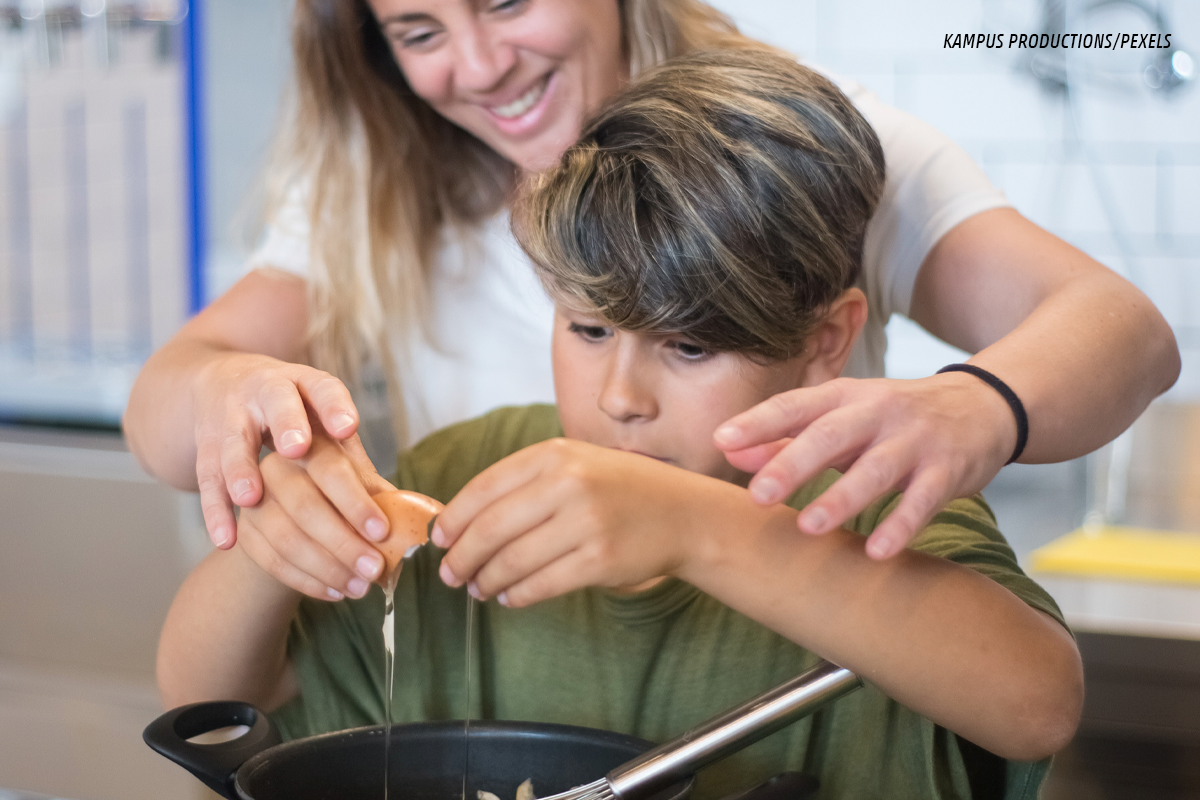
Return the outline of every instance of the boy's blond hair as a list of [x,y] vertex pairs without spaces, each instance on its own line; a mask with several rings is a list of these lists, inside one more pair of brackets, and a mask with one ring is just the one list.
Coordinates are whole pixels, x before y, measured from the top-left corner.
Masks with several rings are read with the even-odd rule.
[[514,214],[514,231],[556,300],[622,329],[683,334],[707,350],[742,352],[772,361],[797,355],[823,310],[858,279],[865,228],[883,190],[884,162],[881,146],[869,124],[829,80],[787,57],[768,51],[721,49],[681,56],[649,72],[588,125],[581,140],[551,169],[523,189]]

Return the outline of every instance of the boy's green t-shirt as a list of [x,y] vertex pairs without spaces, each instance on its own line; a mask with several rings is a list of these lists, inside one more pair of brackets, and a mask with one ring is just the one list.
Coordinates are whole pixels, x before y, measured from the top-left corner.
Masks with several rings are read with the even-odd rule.
[[[396,664],[393,719],[397,723],[469,717],[563,723],[611,730],[661,742],[804,671],[818,657],[679,580],[671,579],[637,595],[618,595],[603,589],[585,589],[524,609],[507,609],[492,601],[477,606],[473,649],[471,709],[463,708],[467,594],[444,586],[436,574],[443,552],[428,544],[407,563],[396,591]],[[821,780],[821,798],[970,798],[973,784],[981,797],[1034,798],[1049,763],[1004,763],[868,686],[699,773],[694,796],[699,800],[723,797],[786,770],[806,771]],[[383,599],[376,587],[365,598],[334,603],[304,600],[290,634],[289,651],[299,680],[300,694],[272,716],[288,739],[384,721]],[[396,485],[448,502],[473,476],[502,458],[535,442],[563,435],[554,406],[502,409],[431,435],[400,459]],[[1021,571],[982,499],[953,501],[910,546],[968,566],[1005,586],[1028,604],[1063,621],[1052,598]],[[895,502],[894,497],[878,502],[856,518],[850,528],[867,535]],[[832,472],[798,491],[788,502],[797,509],[814,499],[837,475]]]

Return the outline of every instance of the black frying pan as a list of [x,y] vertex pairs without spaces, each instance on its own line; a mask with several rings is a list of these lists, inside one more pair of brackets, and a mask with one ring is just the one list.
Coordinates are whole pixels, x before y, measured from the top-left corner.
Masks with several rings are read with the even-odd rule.
[[[146,728],[143,738],[151,748],[187,769],[228,800],[383,800],[384,726],[365,727],[282,743],[266,715],[241,702],[212,702],[188,705],[165,713]],[[469,728],[469,764],[466,797],[474,800],[477,788],[492,792],[504,800],[514,797],[518,785],[529,777],[541,797],[592,781],[654,746],[648,741],[611,732],[565,725],[495,721],[471,721]],[[465,739],[462,721],[395,725],[391,732],[389,797],[398,800],[459,800],[462,790]],[[801,800],[815,796],[816,780],[797,773],[785,773],[738,796],[736,800]],[[251,730],[236,740],[210,746],[186,741],[209,731],[244,724]],[[654,795],[650,800],[685,800],[691,789],[690,777]]]

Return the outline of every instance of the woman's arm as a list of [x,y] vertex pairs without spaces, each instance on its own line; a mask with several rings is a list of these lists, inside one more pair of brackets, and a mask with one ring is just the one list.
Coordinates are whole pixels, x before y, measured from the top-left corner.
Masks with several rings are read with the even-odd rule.
[[197,315],[146,362],[133,388],[123,422],[129,447],[149,473],[180,489],[199,490],[206,526],[218,547],[230,547],[236,542],[233,504],[250,507],[261,499],[262,483],[257,460],[263,442],[293,459],[306,453],[312,436],[304,402],[312,407],[328,432],[339,439],[352,435],[357,427],[357,411],[344,384],[328,374],[298,363],[304,356],[307,317],[305,281],[281,271],[255,270]]
[[298,607],[300,594],[275,581],[246,556],[241,546],[227,551],[215,550],[185,579],[170,609],[160,639],[157,660],[158,687],[165,707],[170,708],[193,702],[236,699],[248,702],[266,711],[275,710],[294,695],[297,687],[286,656],[287,628]]
[[[975,354],[970,361],[1002,378],[1021,399],[1029,418],[1028,444],[1019,460],[1028,464],[1081,457],[1120,433],[1179,376],[1180,360],[1172,331],[1150,301],[1129,282],[1009,209],[995,209],[970,217],[947,233],[927,256],[916,280],[910,315],[934,334]],[[830,465],[846,473],[799,517],[800,530],[818,534],[835,528],[889,490],[904,489],[904,501],[870,537],[867,552],[878,559],[894,555],[950,498],[970,496],[987,485],[1012,454],[1018,433],[1013,413],[997,392],[973,376],[952,372],[918,380],[841,380],[780,394],[729,421],[714,437],[736,467],[757,474],[749,486],[760,503],[776,503]]]
[[1180,356],[1172,330],[1150,300],[1129,282],[1079,250],[1032,223],[1012,209],[997,209],[973,216],[954,228],[933,248],[917,276],[910,317],[944,341],[975,354],[969,361],[1002,377],[1022,400],[1030,419],[1029,442],[1020,460],[1023,464],[1057,462],[1079,457],[1105,444],[1127,428],[1155,398],[1173,385],[1180,372]]

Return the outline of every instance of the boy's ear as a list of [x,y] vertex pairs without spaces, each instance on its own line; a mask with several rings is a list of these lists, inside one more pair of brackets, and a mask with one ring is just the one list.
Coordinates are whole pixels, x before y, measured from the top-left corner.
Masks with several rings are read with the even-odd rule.
[[851,287],[833,302],[822,320],[807,340],[805,353],[809,356],[802,384],[807,387],[817,385],[838,378],[841,374],[859,334],[865,324],[868,312],[867,298],[858,287]]

